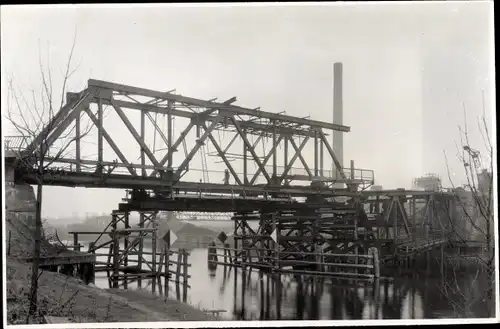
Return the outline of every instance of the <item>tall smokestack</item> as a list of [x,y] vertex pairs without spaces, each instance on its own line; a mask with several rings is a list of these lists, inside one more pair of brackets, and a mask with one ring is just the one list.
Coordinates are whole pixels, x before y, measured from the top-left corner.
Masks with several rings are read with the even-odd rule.
[[[334,82],[333,91],[333,123],[341,125],[343,124],[343,114],[342,83],[343,67],[341,62],[335,62],[333,68]],[[344,166],[343,161],[343,132],[339,131],[333,131],[333,150],[339,162],[342,167]]]

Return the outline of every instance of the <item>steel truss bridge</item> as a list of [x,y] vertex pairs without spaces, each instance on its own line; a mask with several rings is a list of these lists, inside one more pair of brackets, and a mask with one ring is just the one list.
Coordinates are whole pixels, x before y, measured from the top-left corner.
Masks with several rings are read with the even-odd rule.
[[[209,101],[183,96],[170,92],[163,92],[89,79],[87,88],[79,93],[67,93],[67,102],[37,136],[8,137],[5,142],[8,149],[27,159],[37,153],[41,146],[55,149],[48,154],[57,154],[57,147],[67,147],[55,143],[59,138],[71,134],[71,155],[47,157],[46,162],[51,162],[43,174],[43,182],[48,185],[118,188],[188,192],[197,192],[236,195],[251,194],[255,196],[277,193],[289,196],[316,195],[317,188],[303,183],[313,182],[325,187],[323,194],[329,194],[332,183],[346,183],[366,186],[373,183],[373,171],[353,168],[342,168],[327,138],[333,130],[347,132],[351,129],[346,126],[251,109],[233,105],[235,97],[223,102]],[[19,178],[31,184],[35,181],[36,168],[28,166],[18,167]],[[186,179],[194,162],[196,157],[201,160],[203,179]],[[89,119],[94,132],[92,148],[87,142],[90,132],[83,136],[82,125],[85,116]],[[122,136],[115,138],[109,130],[121,125],[131,136],[126,143]],[[214,163],[219,162],[216,170],[208,168],[207,157],[212,157]],[[104,111],[104,107],[111,108],[116,120],[111,121],[110,115]],[[163,117],[165,127],[160,127],[158,115]],[[224,133],[224,140],[220,140],[220,132]],[[182,146],[183,154],[176,153]],[[64,168],[63,173],[55,168]],[[294,185],[296,181],[303,185]]]
[[[333,131],[350,132],[349,126],[318,121],[234,105],[236,97],[224,101],[204,100],[180,95],[174,92],[157,91],[91,79],[83,92],[67,93],[67,102],[51,119],[36,136],[22,136],[6,137],[7,165],[13,169],[16,182],[74,187],[128,189],[131,193],[119,206],[119,212],[195,211],[200,212],[230,212],[243,214],[235,219],[235,236],[254,245],[269,246],[268,214],[279,209],[308,208],[308,204],[317,204],[306,210],[297,210],[297,225],[292,225],[289,231],[302,234],[303,240],[282,234],[282,247],[306,251],[320,241],[329,250],[351,252],[358,246],[379,245],[392,240],[391,253],[404,252],[398,246],[399,241],[406,252],[418,251],[421,246],[417,243],[420,226],[437,228],[435,238],[426,231],[424,240],[441,244],[448,220],[439,216],[433,205],[437,202],[449,209],[450,195],[442,193],[396,190],[388,191],[366,191],[374,182],[373,170],[342,167],[329,140]],[[413,204],[410,215],[404,205],[407,199],[424,199],[427,209],[420,219]],[[261,228],[253,233],[245,223],[247,214],[254,211],[260,212]],[[336,215],[327,220],[306,220],[300,216],[319,218],[318,210],[325,205]],[[337,206],[346,208],[340,218],[345,224],[339,224]],[[347,203],[335,201],[335,197],[348,198]],[[298,202],[296,197],[307,197],[307,202]],[[323,236],[326,227],[335,231]],[[376,220],[368,220],[371,212]],[[338,184],[345,184],[345,188],[337,188]],[[371,203],[376,208],[366,209]],[[387,207],[379,209],[385,203]]]

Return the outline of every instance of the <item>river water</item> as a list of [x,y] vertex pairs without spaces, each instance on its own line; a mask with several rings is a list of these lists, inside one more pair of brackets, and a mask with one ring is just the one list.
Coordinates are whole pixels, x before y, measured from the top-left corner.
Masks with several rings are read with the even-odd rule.
[[[454,304],[441,287],[445,286],[444,280],[438,276],[430,274],[413,277],[398,276],[373,282],[359,282],[298,275],[282,275],[278,277],[265,273],[260,273],[256,270],[250,271],[218,265],[215,271],[208,270],[208,251],[204,249],[195,249],[190,251],[189,286],[186,301],[196,307],[209,310],[224,310],[220,314],[221,320],[331,320],[354,319],[409,319],[475,317],[487,316],[480,309],[467,314]],[[462,273],[453,282],[470,290],[462,288],[461,294],[466,293],[465,300],[476,298],[480,291],[473,282],[474,273]],[[174,282],[170,282],[168,297],[183,300],[182,283],[178,289]],[[106,272],[97,272],[95,284],[104,289],[110,288]],[[152,279],[142,279],[142,289],[152,290]],[[155,294],[164,295],[163,289],[156,284]],[[138,289],[138,283],[128,283],[128,289]],[[106,261],[106,256],[99,256],[98,261]]]
[[[410,271],[404,275],[395,273],[382,273],[387,277],[373,282],[339,280],[301,275],[275,275],[218,265],[215,271],[208,269],[208,249],[195,249],[190,251],[188,261],[191,265],[188,271],[190,276],[188,293],[184,297],[182,284],[178,286],[173,282],[169,282],[168,298],[183,300],[196,307],[208,310],[224,310],[219,314],[222,320],[284,320],[407,319],[449,318],[462,317],[487,317],[484,304],[469,302],[482,299],[485,291],[477,279],[477,269],[468,267],[467,271],[448,271],[448,275],[426,271],[419,273]],[[192,224],[218,231],[223,231],[230,235],[233,229],[233,223],[228,221],[191,221]],[[97,286],[106,289],[110,287],[106,272],[97,272],[95,282]],[[141,289],[152,290],[152,279],[142,279]],[[163,286],[156,283],[155,293],[165,296]],[[128,289],[139,289],[137,282],[128,283]],[[249,222],[250,226],[256,230],[259,222]],[[100,256],[97,261],[107,261],[107,256]],[[151,260],[151,256],[145,255],[144,259]],[[145,247],[144,251],[151,251]]]

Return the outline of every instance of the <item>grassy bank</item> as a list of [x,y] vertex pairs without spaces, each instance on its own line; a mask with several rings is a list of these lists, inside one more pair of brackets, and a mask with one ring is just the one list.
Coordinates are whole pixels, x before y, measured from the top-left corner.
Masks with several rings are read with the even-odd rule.
[[[174,300],[165,299],[144,291],[106,290],[86,285],[80,280],[57,273],[43,271],[39,278],[39,289],[38,293],[39,313],[33,323],[44,323],[44,316],[68,317],[72,322],[108,322],[199,321],[215,320],[215,318],[206,314],[202,311],[191,306]],[[29,305],[28,298],[29,283],[31,270],[29,264],[22,263],[11,257],[7,261],[7,324],[25,324]]]

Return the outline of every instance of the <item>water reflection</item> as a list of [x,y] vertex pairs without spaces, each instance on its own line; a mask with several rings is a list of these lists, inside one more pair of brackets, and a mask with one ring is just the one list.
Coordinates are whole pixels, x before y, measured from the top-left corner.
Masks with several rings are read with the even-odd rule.
[[378,280],[374,282],[348,280],[334,280],[324,277],[313,277],[301,275],[276,275],[256,271],[237,269],[228,269],[222,272],[228,282],[231,278],[232,273],[234,300],[233,318],[237,320],[270,320],[274,319],[289,320],[348,319],[376,319],[423,318],[421,297],[416,288],[405,284]]
[[[452,312],[451,306],[436,287],[441,279],[429,277],[411,278],[397,278],[393,280],[360,281],[352,280],[337,280],[326,277],[284,274],[279,275],[254,269],[244,269],[220,265],[215,268],[208,269],[207,249],[196,249],[191,251],[189,262],[193,266],[188,270],[191,277],[189,281],[190,288],[184,297],[182,286],[171,282],[166,286],[161,282],[156,283],[156,293],[168,295],[169,298],[177,298],[203,309],[222,309],[227,311],[220,316],[228,320],[271,320],[386,319],[414,319],[442,317]],[[95,284],[107,289],[107,279],[104,273],[98,273]],[[142,289],[152,290],[152,280],[143,280]],[[128,289],[137,289],[137,283],[128,283]]]

